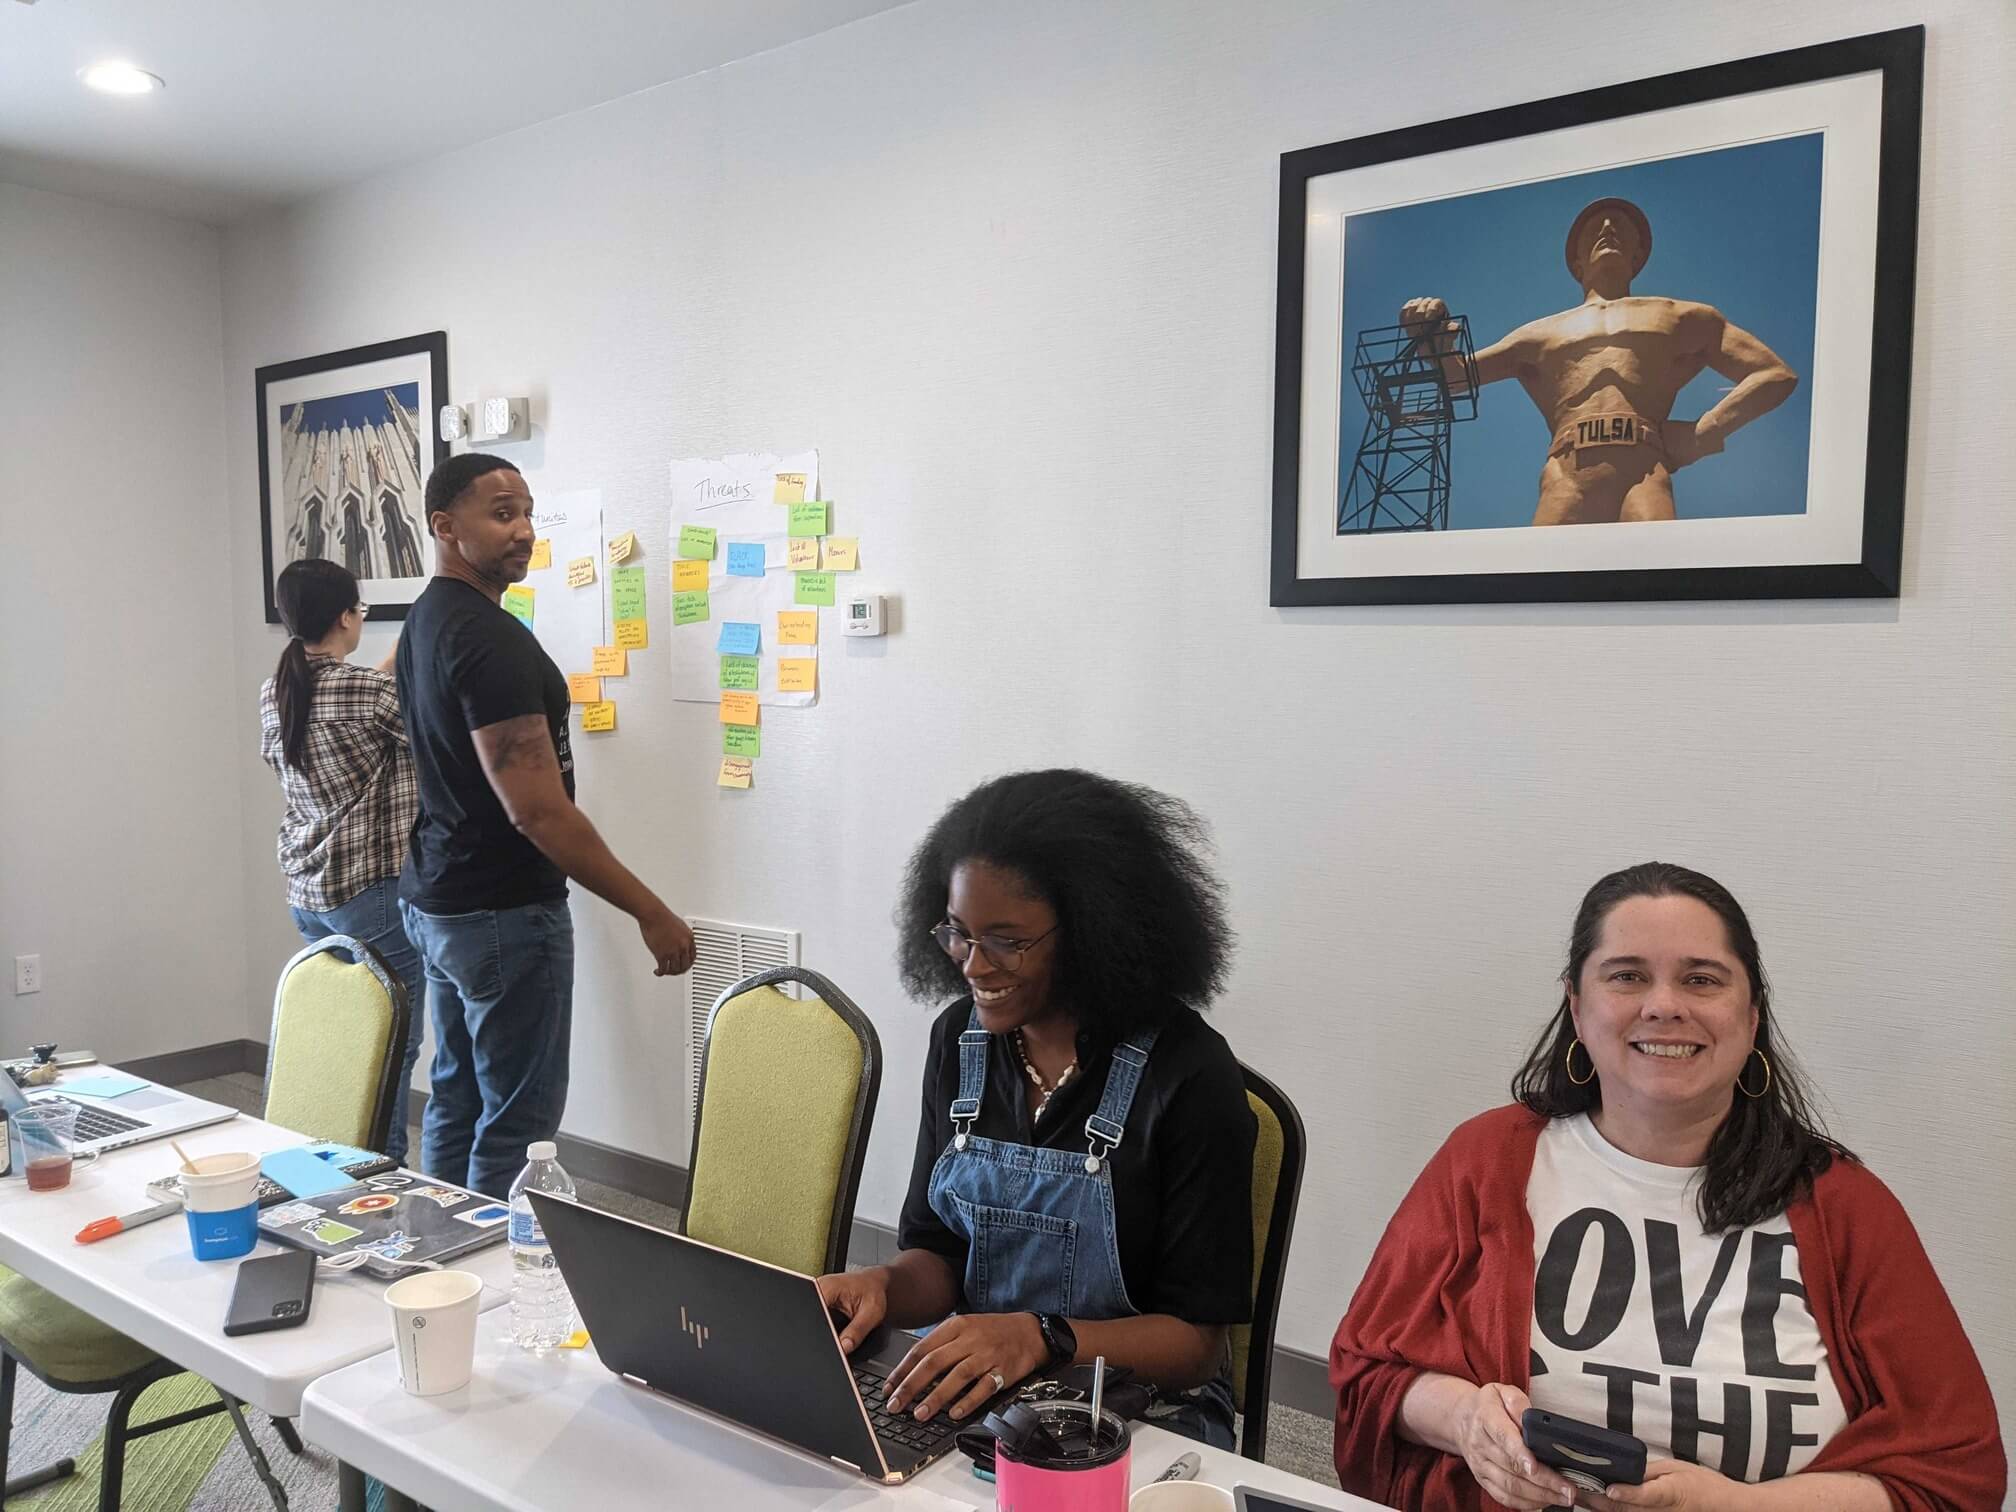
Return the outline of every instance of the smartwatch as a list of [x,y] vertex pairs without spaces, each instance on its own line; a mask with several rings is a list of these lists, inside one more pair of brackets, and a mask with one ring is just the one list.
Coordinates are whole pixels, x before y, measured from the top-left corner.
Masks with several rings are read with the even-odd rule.
[[1071,1363],[1075,1358],[1078,1348],[1075,1332],[1066,1318],[1057,1314],[1036,1313],[1035,1317],[1049,1356],[1045,1369],[1054,1369]]

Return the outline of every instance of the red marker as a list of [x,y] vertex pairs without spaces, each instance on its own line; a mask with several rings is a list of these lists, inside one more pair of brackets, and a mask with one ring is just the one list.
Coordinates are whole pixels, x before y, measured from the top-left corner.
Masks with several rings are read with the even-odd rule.
[[89,1223],[75,1235],[75,1241],[81,1244],[92,1243],[181,1211],[183,1206],[178,1202],[155,1204],[144,1210],[127,1215],[103,1218]]

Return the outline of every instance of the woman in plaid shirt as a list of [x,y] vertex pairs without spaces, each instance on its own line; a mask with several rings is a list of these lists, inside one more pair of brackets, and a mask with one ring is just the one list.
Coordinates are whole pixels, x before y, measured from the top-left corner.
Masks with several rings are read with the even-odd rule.
[[[292,635],[261,695],[261,755],[278,775],[286,805],[277,843],[293,920],[306,941],[340,933],[369,942],[404,983],[412,1010],[399,1085],[409,1087],[426,1014],[422,961],[403,929],[396,889],[418,803],[414,771],[388,656],[377,670],[351,665],[345,659],[358,648],[366,611],[354,574],[331,560],[308,559],[288,564],[274,585],[277,608]],[[403,1160],[407,1145],[406,1119],[395,1116],[384,1154]]]

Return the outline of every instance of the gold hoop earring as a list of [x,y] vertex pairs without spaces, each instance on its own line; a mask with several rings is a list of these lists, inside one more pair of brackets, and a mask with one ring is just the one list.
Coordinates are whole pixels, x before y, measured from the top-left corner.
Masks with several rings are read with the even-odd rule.
[[[1571,1084],[1578,1086],[1586,1085],[1595,1079],[1596,1071],[1593,1061],[1578,1036],[1573,1039],[1564,1059],[1566,1073]],[[1573,1054],[1577,1047],[1583,1048],[1590,1063],[1589,1074],[1582,1078],[1575,1078],[1573,1074]]]
[[[1754,1046],[1752,1052],[1763,1064],[1766,1074],[1763,1084],[1755,1093],[1743,1084],[1741,1071],[1737,1081],[1738,1089],[1752,1099],[1763,1098],[1768,1092],[1772,1084],[1773,1072],[1768,1058],[1761,1049]],[[1743,1070],[1747,1071],[1747,1059]]]

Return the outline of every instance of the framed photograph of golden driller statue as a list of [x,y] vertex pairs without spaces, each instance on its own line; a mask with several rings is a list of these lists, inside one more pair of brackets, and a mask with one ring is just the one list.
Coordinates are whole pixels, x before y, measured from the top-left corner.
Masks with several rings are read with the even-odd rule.
[[1274,606],[1894,596],[1899,592],[1916,252],[1924,46],[1922,26],[1789,51],[1294,151],[1282,156],[1271,597]]

